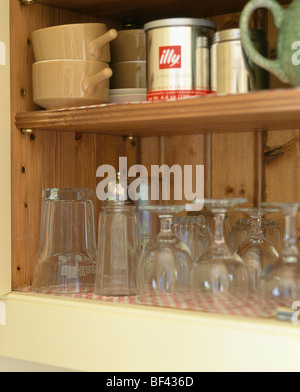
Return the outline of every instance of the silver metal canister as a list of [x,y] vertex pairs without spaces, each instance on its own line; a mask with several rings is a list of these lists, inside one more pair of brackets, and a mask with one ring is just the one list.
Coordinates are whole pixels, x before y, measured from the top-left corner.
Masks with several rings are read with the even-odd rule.
[[203,95],[210,93],[210,36],[216,31],[216,26],[214,22],[208,21],[203,19],[183,18],[173,18],[160,20],[147,23],[144,27],[146,32],[147,48],[147,101],[161,101],[184,98]]
[[[218,93],[246,93],[253,90],[267,89],[269,85],[269,75],[266,71],[249,61],[242,47],[240,29],[230,29],[215,33],[211,53],[211,90]],[[264,31],[260,30],[252,30],[251,34],[253,42],[260,53],[267,57],[268,51],[268,46],[265,37]]]

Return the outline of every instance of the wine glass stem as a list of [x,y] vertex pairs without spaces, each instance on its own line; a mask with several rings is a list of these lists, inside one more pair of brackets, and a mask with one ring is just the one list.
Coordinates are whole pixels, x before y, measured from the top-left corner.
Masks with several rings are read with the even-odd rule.
[[224,232],[224,227],[225,213],[218,213],[215,217],[215,225],[214,240],[214,244],[220,247],[226,246]]
[[161,233],[165,233],[163,234],[169,233],[167,234],[172,234],[172,224],[173,220],[172,217],[170,217],[160,216]]
[[296,256],[299,254],[296,243],[296,218],[295,214],[287,214],[285,218],[285,232],[284,241],[283,256],[287,257],[288,256]]
[[253,217],[253,228],[250,233],[250,239],[252,239],[259,240],[264,238],[264,235],[262,229],[262,218],[258,217]]

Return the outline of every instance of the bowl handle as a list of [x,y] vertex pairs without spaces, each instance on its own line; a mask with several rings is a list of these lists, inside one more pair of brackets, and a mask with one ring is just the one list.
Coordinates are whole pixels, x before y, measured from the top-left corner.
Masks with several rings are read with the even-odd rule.
[[112,75],[112,70],[109,68],[105,68],[98,73],[94,75],[88,76],[82,81],[82,88],[85,93],[89,95],[93,95],[95,92],[98,85],[103,81],[110,78]]
[[109,31],[97,38],[91,41],[89,45],[89,50],[92,56],[96,57],[96,58],[100,57],[101,53],[101,48],[108,43],[117,38],[118,34],[116,30],[114,29],[110,29]]

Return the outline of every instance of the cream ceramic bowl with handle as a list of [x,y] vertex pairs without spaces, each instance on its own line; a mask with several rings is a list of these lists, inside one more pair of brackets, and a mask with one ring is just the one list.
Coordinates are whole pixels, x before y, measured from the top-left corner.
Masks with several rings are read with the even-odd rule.
[[72,107],[87,106],[109,102],[109,79],[113,74],[107,63],[103,63],[98,61],[84,60],[51,60],[34,63],[32,68],[33,84],[33,101],[38,105],[48,110]]
[[107,25],[102,23],[85,23],[81,24],[72,24],[55,26],[34,31],[31,35],[32,42],[35,60],[37,62],[58,59],[73,59],[94,60],[109,63],[111,59],[110,42],[116,38],[118,34],[115,29],[108,30]]

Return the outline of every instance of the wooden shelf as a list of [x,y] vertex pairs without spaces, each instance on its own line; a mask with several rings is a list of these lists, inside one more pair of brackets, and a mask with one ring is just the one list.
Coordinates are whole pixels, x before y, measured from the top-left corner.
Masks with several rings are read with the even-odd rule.
[[[219,15],[241,11],[246,4],[248,0],[212,0],[208,2],[203,0],[202,1],[188,0],[183,1],[179,0],[111,0],[43,0],[37,0],[37,3],[70,10],[117,22],[124,22],[129,21],[137,23],[142,27],[141,24],[154,19],[177,17],[208,17],[214,15]],[[290,3],[290,0],[280,0],[282,4]]]
[[283,90],[269,90],[238,95],[218,96],[209,96],[175,101],[152,103],[123,104],[105,105],[95,107],[49,111],[23,112],[18,113],[16,117],[16,126],[20,129],[26,129],[62,131],[93,132],[105,135],[136,136],[169,136],[173,135],[227,132],[240,132],[265,130],[296,129],[300,128],[300,89],[285,89]]

